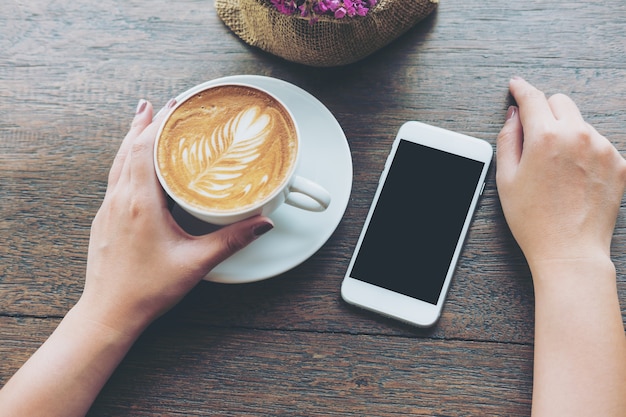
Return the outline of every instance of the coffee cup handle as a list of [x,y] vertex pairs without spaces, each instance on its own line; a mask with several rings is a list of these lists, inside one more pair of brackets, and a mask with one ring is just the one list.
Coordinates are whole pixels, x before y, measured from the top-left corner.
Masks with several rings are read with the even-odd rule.
[[315,182],[296,175],[293,181],[289,188],[289,193],[286,198],[285,203],[295,207],[314,212],[321,212],[327,209],[331,201],[330,193],[324,188]]

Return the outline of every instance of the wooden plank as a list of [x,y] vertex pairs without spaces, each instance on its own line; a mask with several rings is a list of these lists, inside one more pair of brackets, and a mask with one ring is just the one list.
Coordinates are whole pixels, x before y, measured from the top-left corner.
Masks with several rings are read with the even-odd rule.
[[140,341],[136,351],[131,353],[100,396],[91,415],[236,415],[240,416],[295,415],[299,416],[364,415],[390,416],[395,415],[505,415],[516,416],[529,415],[530,404],[532,348],[526,345],[434,340],[374,335],[360,335],[236,329],[218,329],[206,326],[180,327],[178,323],[174,326],[156,327]]
[[[147,416],[154,415],[300,415],[304,416],[343,415],[528,415],[531,390],[532,346],[510,343],[489,343],[459,340],[424,339],[410,336],[387,337],[379,334],[319,333],[303,331],[258,330],[241,328],[220,328],[201,323],[189,325],[167,317],[155,323],[139,340],[105,387],[89,415]],[[59,320],[49,319],[0,317],[0,356],[4,358],[0,374],[0,384],[4,383],[48,336]]]

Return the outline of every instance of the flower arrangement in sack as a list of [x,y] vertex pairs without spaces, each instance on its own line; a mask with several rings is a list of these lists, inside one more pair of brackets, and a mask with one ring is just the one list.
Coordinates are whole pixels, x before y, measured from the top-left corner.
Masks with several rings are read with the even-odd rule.
[[317,67],[329,67],[349,64],[358,61],[393,41],[435,10],[440,0],[215,0],[216,11],[224,23],[238,36],[248,44],[290,61]]
[[293,15],[297,13],[302,17],[308,19],[311,25],[318,21],[319,17],[324,15],[333,17],[336,19],[351,18],[357,16],[366,16],[370,9],[376,5],[377,0],[271,0],[271,2],[280,13],[287,15]]

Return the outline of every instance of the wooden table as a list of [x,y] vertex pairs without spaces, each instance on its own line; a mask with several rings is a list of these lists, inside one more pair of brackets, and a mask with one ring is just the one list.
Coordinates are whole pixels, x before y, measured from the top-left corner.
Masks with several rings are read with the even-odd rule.
[[[530,413],[533,351],[533,287],[525,261],[510,234],[501,211],[492,169],[439,323],[431,330],[420,330],[348,307],[340,298],[339,288],[395,132],[402,122],[413,119],[483,138],[494,144],[510,101],[506,84],[512,75],[522,75],[548,93],[563,92],[575,98],[586,118],[622,150],[626,149],[624,96],[626,92],[626,3],[621,0],[573,0],[502,2],[443,0],[435,13],[392,44],[360,62],[345,67],[321,69],[292,64],[245,45],[221,23],[210,0],[150,1],[101,0],[94,2],[4,0],[0,5],[0,328],[0,383],[5,382],[46,338],[82,292],[90,224],[103,198],[109,166],[128,127],[138,98],[149,98],[157,107],[190,86],[225,75],[254,74],[279,78],[305,89],[327,106],[341,124],[350,146],[354,172],[352,195],[342,221],[326,244],[308,260],[278,277],[254,283],[233,285],[204,282],[141,337],[97,399],[89,416],[223,415],[232,416],[304,416],[475,415],[524,416]],[[613,244],[621,304],[626,307],[626,218],[620,214]]]

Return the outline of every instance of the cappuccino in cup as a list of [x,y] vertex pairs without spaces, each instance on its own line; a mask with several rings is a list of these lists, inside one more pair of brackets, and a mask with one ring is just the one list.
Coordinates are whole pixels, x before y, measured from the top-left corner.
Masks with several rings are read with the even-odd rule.
[[[158,177],[164,189],[182,208],[201,220],[216,224],[227,224],[258,214],[269,214],[284,202],[309,211],[323,211],[330,202],[330,196],[324,188],[295,174],[299,156],[299,131],[291,112],[273,95],[257,87],[243,84],[223,84],[191,89],[170,112],[160,128],[155,147],[155,166]],[[292,193],[304,195],[298,198],[290,197]]]

